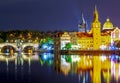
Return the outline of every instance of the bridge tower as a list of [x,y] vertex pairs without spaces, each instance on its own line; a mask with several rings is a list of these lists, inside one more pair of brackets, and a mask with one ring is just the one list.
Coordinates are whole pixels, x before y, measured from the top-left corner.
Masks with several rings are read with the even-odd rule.
[[[101,32],[100,27],[101,29],[101,24],[99,20],[99,17],[98,12],[96,6],[95,7],[94,14],[94,18],[92,23],[92,27],[93,39],[93,49],[95,50],[99,50],[101,43]],[[93,60],[93,83],[101,83],[101,64],[100,55],[99,57],[96,53],[96,55],[94,55]]]

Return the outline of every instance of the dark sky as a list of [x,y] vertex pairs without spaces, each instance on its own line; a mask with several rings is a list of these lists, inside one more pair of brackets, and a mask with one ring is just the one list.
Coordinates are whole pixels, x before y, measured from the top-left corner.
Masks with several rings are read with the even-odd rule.
[[86,19],[90,28],[90,24],[93,18],[93,12],[95,4],[96,4],[99,12],[100,18],[100,22],[101,20],[102,24],[104,23],[107,17],[109,17],[115,26],[120,26],[120,22],[119,24],[120,18],[119,20],[120,12],[119,10],[120,6],[120,0],[0,0],[0,30],[14,30],[18,29],[22,30],[26,29],[31,30],[48,31],[63,30],[73,31],[77,31],[77,24],[80,20],[81,22],[81,12],[83,12]]

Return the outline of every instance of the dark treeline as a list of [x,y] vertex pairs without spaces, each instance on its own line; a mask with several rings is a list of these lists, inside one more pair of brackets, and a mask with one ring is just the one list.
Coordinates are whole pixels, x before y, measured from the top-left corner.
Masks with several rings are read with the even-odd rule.
[[[48,37],[52,38],[56,36],[58,34],[63,33],[63,31],[53,31],[55,32],[47,31],[48,32],[39,31],[25,30],[12,30],[8,31],[0,31],[0,42],[5,42],[6,40],[13,39],[21,38],[26,39],[30,38],[34,39],[35,38],[40,38],[38,39]],[[65,32],[65,31],[64,30],[64,32]]]

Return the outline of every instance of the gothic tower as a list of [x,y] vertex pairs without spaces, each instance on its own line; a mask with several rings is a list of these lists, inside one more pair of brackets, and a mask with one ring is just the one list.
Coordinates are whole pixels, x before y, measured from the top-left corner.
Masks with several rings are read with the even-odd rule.
[[82,19],[81,23],[78,23],[78,31],[81,32],[87,32],[86,27],[87,29],[87,25],[85,21],[83,13],[82,14]]
[[100,27],[101,29],[101,24],[99,20],[99,16],[96,6],[95,7],[94,13],[94,17],[91,27],[92,27],[93,39],[93,49],[96,50],[100,48],[101,42],[101,32]]

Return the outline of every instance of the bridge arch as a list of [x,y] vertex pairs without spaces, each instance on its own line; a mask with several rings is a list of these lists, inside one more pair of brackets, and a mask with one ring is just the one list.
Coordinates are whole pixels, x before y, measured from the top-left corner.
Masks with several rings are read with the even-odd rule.
[[29,51],[33,51],[34,49],[34,47],[32,46],[26,46],[26,48],[25,46],[23,50],[25,53],[29,53]]
[[38,43],[24,43],[22,46],[22,48],[24,52],[28,52],[28,50],[34,51],[32,50],[37,50],[39,45]]
[[7,46],[3,46],[1,49],[1,52],[4,53],[9,53],[11,49],[13,52],[14,53],[15,53],[16,49],[14,46],[10,45],[5,45]]
[[16,43],[1,43],[0,46],[1,50],[4,46],[11,46],[15,48],[17,51],[17,48]]

